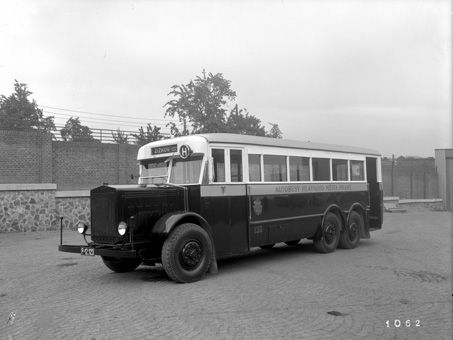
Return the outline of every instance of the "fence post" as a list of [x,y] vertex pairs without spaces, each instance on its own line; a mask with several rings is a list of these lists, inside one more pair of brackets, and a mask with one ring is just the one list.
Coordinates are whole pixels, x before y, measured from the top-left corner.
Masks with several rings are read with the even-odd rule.
[[413,169],[411,166],[410,181],[410,197],[412,200],[413,196]]
[[394,154],[392,154],[391,172],[391,195],[394,196]]
[[426,190],[427,192],[426,183],[426,172],[423,172],[423,198],[426,199]]

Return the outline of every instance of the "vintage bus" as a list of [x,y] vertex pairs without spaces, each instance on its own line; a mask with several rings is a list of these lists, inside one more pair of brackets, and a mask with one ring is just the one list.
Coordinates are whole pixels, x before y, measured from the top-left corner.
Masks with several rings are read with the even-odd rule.
[[106,266],[116,272],[132,271],[141,264],[150,265],[161,263],[169,277],[178,282],[191,282],[201,279],[208,271],[217,272],[217,259],[248,253],[254,248],[272,248],[277,242],[295,246],[302,239],[313,239],[314,247],[320,253],[331,253],[338,247],[350,249],[357,246],[361,238],[369,238],[372,230],[380,229],[383,221],[383,198],[380,155],[377,151],[362,148],[304,142],[253,136],[228,134],[199,134],[152,142],[140,148],[138,154],[140,176],[138,185],[103,185],[90,191],[91,221],[80,221],[78,228],[87,245],[64,245],[62,240],[58,250],[91,256],[100,255]]

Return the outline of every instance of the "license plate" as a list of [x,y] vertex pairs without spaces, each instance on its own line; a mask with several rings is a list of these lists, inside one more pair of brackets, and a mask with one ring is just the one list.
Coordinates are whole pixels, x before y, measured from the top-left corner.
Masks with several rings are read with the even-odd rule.
[[81,255],[88,256],[95,256],[94,249],[94,248],[85,247],[81,247]]

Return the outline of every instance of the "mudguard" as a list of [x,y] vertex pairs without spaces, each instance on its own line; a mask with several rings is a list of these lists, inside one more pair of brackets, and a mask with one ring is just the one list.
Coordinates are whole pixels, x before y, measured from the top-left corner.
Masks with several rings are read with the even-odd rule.
[[183,223],[193,223],[198,225],[204,229],[208,234],[211,239],[213,250],[212,259],[210,267],[208,270],[210,274],[216,274],[218,271],[217,266],[215,245],[211,227],[203,217],[193,212],[182,211],[178,212],[173,212],[163,215],[155,224],[151,232],[161,238],[166,238],[169,233],[175,228],[179,225]]
[[366,239],[370,239],[369,224],[368,213],[367,209],[363,207],[360,203],[354,203],[350,208],[347,216],[349,220],[350,212],[354,210],[358,212],[361,212],[363,219],[364,224],[360,231],[360,238]]
[[165,237],[178,225],[184,223],[192,223],[197,224],[207,231],[212,240],[212,230],[210,226],[205,219],[196,213],[193,212],[181,211],[178,212],[171,212],[164,215],[156,222],[152,230],[152,234],[157,234]]

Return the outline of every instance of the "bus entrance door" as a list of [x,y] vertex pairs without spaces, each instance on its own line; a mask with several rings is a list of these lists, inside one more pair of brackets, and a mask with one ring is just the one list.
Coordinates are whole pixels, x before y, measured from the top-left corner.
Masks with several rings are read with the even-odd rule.
[[378,181],[378,177],[377,158],[373,157],[366,157],[366,166],[367,180],[369,188],[370,210],[369,216],[370,226],[370,230],[375,229],[381,229],[383,218],[383,196],[382,183]]

